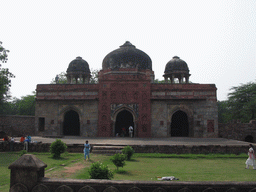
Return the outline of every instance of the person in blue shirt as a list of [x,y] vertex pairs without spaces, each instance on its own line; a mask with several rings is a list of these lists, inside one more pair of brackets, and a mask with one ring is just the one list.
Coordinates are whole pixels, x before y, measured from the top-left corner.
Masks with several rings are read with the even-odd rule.
[[88,144],[88,140],[87,139],[84,145],[84,154],[85,160],[86,160],[87,155],[89,160],[90,147],[91,149],[89,142]]
[[31,141],[31,136],[29,134],[27,137],[29,144]]

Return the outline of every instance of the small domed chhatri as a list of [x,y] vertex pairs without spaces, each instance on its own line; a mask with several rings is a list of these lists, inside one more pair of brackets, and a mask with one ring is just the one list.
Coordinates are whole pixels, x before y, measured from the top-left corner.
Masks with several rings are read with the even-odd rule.
[[189,83],[189,78],[190,74],[189,73],[189,69],[186,62],[182,60],[177,56],[174,56],[173,59],[172,59],[167,63],[165,68],[164,75],[163,75],[167,84],[168,80],[169,77],[171,82],[171,83],[175,83],[175,78],[177,78],[179,82],[180,83],[184,83],[184,77],[185,79],[185,83]]
[[78,83],[78,79],[81,79],[83,83],[87,82],[88,84],[91,74],[90,76],[90,71],[88,63],[80,57],[78,56],[77,58],[70,62],[70,63],[67,70],[67,75],[68,83],[74,84],[73,80],[75,79],[75,83],[77,84]]
[[147,69],[152,70],[152,62],[150,58],[147,54],[142,51],[138,49],[128,41],[126,41],[120,48],[113,51],[108,54],[104,59],[102,65],[103,70],[111,69],[112,70],[118,70],[123,68],[127,69],[132,68],[136,68],[140,70],[145,70]]

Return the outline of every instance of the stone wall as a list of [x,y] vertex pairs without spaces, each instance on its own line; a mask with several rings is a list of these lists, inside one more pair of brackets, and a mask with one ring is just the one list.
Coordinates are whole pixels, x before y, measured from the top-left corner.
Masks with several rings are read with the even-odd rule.
[[[189,129],[189,137],[211,138],[213,137],[218,138],[218,119],[216,102],[211,100],[193,100],[195,101],[187,100],[163,100],[161,101],[157,100],[152,102],[152,109],[151,113],[152,125],[151,129],[152,131],[152,137],[167,137],[171,136],[170,132],[171,126],[172,115],[179,110],[184,112],[188,115]],[[209,122],[213,122],[213,129],[209,129],[208,126]]]
[[225,124],[219,124],[219,137],[230,139],[238,140],[243,141],[251,142],[255,143],[256,141],[256,120],[252,120],[248,123],[241,123],[241,122],[237,120],[233,120],[232,122]]
[[0,132],[4,132],[9,136],[19,136],[17,137],[24,135],[35,135],[35,117],[33,116],[16,116],[9,115],[5,116],[0,116]]
[[187,114],[189,126],[189,137],[199,137],[203,138],[212,137],[218,137],[218,112],[216,94],[216,86],[213,84],[151,84],[151,106],[152,104],[151,116],[152,122],[151,126],[152,133],[152,137],[167,137],[172,136],[170,129],[173,114],[178,111],[181,111]]
[[[232,154],[236,154],[247,153],[248,149],[248,145],[246,144],[242,144],[240,145],[201,145],[197,146],[191,145],[130,145],[134,150],[137,153],[155,153],[176,154],[206,154],[213,153]],[[30,143],[29,146],[29,152],[49,152],[50,147],[50,143]],[[84,145],[82,144],[67,144],[67,151],[69,152],[82,153],[83,151]],[[9,151],[10,151],[10,147],[11,143],[4,142],[0,142],[0,152]],[[13,146],[13,151],[19,151],[23,150],[25,144],[21,143],[14,143]],[[93,149],[93,146],[100,146],[100,143],[99,145],[95,144],[96,145],[91,145]],[[94,152],[92,149],[92,153]]]
[[39,159],[35,156],[30,154],[25,154],[13,163],[8,167],[11,171],[10,192],[15,192],[19,191],[26,192],[36,192],[40,191],[49,192],[97,192],[95,191],[102,192],[165,192],[169,191],[176,192],[190,192],[194,191],[211,192],[238,192],[236,191],[252,192],[256,191],[256,182],[191,182],[169,181],[133,181],[121,180],[117,181],[113,180],[105,180],[89,179],[85,180],[71,179],[63,179],[45,178],[44,176],[46,164]]
[[[39,100],[36,104],[35,125],[36,135],[47,136],[59,136],[64,134],[62,129],[64,120],[64,116],[66,112],[72,110],[76,112],[79,116],[80,122],[80,136],[97,137],[98,119],[98,101],[94,100],[87,100],[83,101],[75,100],[74,101],[70,100],[63,102],[62,100],[58,101],[45,100],[43,101]],[[40,131],[39,124],[39,118],[43,118],[45,122],[44,129]]]

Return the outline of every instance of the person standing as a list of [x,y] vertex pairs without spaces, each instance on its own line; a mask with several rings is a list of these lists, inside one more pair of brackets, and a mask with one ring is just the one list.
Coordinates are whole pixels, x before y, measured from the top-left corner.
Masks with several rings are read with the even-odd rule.
[[249,148],[248,155],[249,156],[245,163],[246,165],[246,169],[249,169],[249,166],[253,166],[253,169],[256,169],[255,164],[255,155],[254,150],[252,144],[249,144]]
[[24,141],[24,151],[25,149],[28,153],[29,147],[29,140],[27,136]]
[[88,140],[87,139],[84,145],[84,154],[85,160],[86,160],[87,155],[89,160],[89,156],[90,150],[91,148],[89,142],[88,144]]
[[14,143],[15,141],[13,137],[11,137],[10,144],[10,151],[14,151]]
[[133,127],[131,125],[129,128],[129,136],[132,137],[133,137]]

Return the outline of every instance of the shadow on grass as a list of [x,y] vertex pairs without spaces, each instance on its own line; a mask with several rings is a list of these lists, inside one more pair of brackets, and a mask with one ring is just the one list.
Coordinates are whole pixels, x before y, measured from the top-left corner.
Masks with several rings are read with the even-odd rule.
[[61,157],[57,158],[52,156],[50,156],[47,158],[54,160],[68,160],[70,158],[66,157]]
[[[86,160],[87,161],[91,163],[95,163],[97,161],[90,159],[89,160]],[[84,160],[85,161],[85,160]]]
[[122,175],[132,176],[134,175],[129,172],[125,170],[115,170],[114,173]]
[[139,162],[139,160],[135,159],[129,159],[131,160],[127,160],[125,161],[132,162]]

